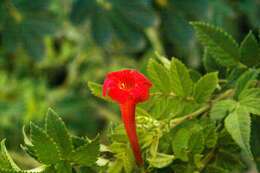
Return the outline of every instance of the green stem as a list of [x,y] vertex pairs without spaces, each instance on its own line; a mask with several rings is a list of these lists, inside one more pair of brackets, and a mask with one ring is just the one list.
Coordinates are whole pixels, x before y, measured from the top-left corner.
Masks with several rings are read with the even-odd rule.
[[209,103],[203,106],[199,109],[194,112],[191,113],[179,118],[177,118],[170,120],[169,125],[170,128],[173,128],[186,121],[186,120],[190,120],[195,118],[202,114],[203,113],[207,111],[211,108],[212,103],[214,103],[220,100],[233,96],[234,92],[234,91],[235,90],[231,89],[229,90],[228,90],[221,94],[215,99],[213,100]]
[[202,161],[202,165],[199,169],[199,172],[202,172],[205,168],[208,163],[212,160],[215,154],[215,150],[217,149],[213,148],[203,159]]
[[154,50],[158,52],[158,54],[163,55],[165,55],[165,52],[159,37],[156,28],[147,28],[145,32],[147,37],[149,40]]

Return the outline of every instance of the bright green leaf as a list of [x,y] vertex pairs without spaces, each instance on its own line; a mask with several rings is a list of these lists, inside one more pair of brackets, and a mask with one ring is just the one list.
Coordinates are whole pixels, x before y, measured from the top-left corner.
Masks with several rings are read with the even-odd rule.
[[250,69],[248,70],[241,75],[236,82],[235,87],[235,91],[234,98],[237,99],[239,95],[243,90],[248,88],[253,80],[255,80],[258,74],[258,71],[257,71],[253,69]]
[[212,72],[205,75],[201,78],[199,80],[195,85],[194,88],[194,92],[193,94],[195,99],[198,103],[202,103],[208,101],[208,100],[216,88],[218,83],[218,79],[217,74],[216,72]]
[[172,155],[161,153],[157,153],[155,157],[149,158],[147,159],[152,167],[158,168],[162,168],[167,166],[172,163],[172,162],[175,158],[174,155]]
[[150,78],[153,82],[154,85],[160,90],[164,92],[169,92],[170,90],[170,84],[169,71],[162,65],[157,62],[153,59],[150,59],[148,63],[147,68],[148,74]]
[[94,82],[89,81],[88,84],[88,86],[92,94],[97,97],[101,98],[107,101],[113,101],[108,97],[104,97],[102,94],[102,85],[98,84]]
[[239,103],[243,106],[245,106],[248,111],[248,112],[258,115],[260,115],[260,88],[252,88],[250,89],[244,90],[239,96]]
[[228,99],[226,100],[222,100],[214,104],[211,110],[210,111],[210,118],[213,120],[221,121],[219,120],[221,120],[231,112],[235,107],[237,103],[233,100]]
[[179,96],[188,96],[191,94],[193,86],[193,83],[190,77],[189,71],[185,65],[175,58],[171,61],[170,71],[171,85],[171,86],[175,94]]
[[252,157],[252,154],[250,148],[250,139],[251,123],[250,116],[246,108],[239,106],[231,113],[226,117],[225,122],[225,127],[232,137],[237,144],[245,151],[248,156]]

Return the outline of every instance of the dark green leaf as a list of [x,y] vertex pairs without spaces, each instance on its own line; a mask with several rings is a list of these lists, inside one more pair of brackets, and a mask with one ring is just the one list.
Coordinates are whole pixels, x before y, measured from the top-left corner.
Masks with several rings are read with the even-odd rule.
[[241,62],[249,66],[255,66],[260,63],[260,49],[256,39],[253,34],[252,32],[249,32],[247,36],[245,37],[240,46],[241,58]]
[[96,8],[96,1],[94,0],[77,0],[73,3],[70,17],[71,21],[75,24],[79,24],[83,23],[86,19],[88,17],[92,14],[93,14],[93,10],[94,12]]
[[65,125],[61,118],[58,116],[56,112],[55,112],[51,109],[49,109],[46,118],[46,131],[49,136],[53,139],[57,146],[61,155],[61,157],[65,159],[65,158],[69,159],[69,156],[73,149],[72,142],[71,138]]
[[36,125],[32,123],[30,124],[31,134],[31,139],[34,146],[34,149],[36,154],[39,161],[46,164],[54,164],[61,160],[57,145],[51,137],[42,129]]
[[113,29],[109,19],[106,13],[106,11],[100,8],[94,13],[94,15],[91,21],[91,28],[93,36],[96,42],[100,45],[104,45],[104,46],[108,45],[111,41],[112,39],[112,35]]
[[71,159],[77,164],[85,166],[90,166],[94,165],[97,160],[99,152],[99,141],[97,139],[94,141],[89,142],[91,143],[87,143],[81,146],[74,151],[71,155]]
[[222,30],[222,29],[203,22],[191,22],[192,25],[196,31],[197,32],[197,36],[199,40],[208,51],[212,57],[213,56],[216,59],[218,63],[228,67],[237,65],[239,61],[239,57],[240,57],[238,44],[236,42],[232,37],[232,36]]

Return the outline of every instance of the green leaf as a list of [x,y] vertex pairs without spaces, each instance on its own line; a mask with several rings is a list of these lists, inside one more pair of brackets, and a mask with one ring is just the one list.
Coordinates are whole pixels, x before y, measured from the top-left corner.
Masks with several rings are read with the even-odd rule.
[[72,173],[72,166],[69,164],[71,163],[61,162],[57,164],[56,163],[55,169],[57,173]]
[[5,139],[1,141],[1,145],[0,160],[0,168],[13,170],[14,171],[19,171],[20,169],[13,160],[9,154],[6,148],[5,143]]
[[158,23],[157,17],[152,7],[146,4],[139,0],[134,0],[130,1],[124,0],[112,0],[112,5],[114,9],[119,11],[119,14],[125,18],[125,20],[129,21],[129,23],[130,23],[141,29],[145,29],[145,28],[153,26]]
[[26,30],[26,32],[22,33],[21,33],[23,44],[24,49],[25,49],[30,56],[35,59],[40,59],[45,53],[45,46],[43,40],[43,38],[35,34],[32,34],[31,31]]
[[241,62],[249,66],[255,66],[259,64],[260,60],[260,48],[258,44],[256,39],[251,31],[250,31],[241,43],[240,48],[241,58]]
[[93,10],[94,12],[96,8],[96,1],[94,0],[76,0],[72,5],[72,9],[70,15],[70,20],[75,24],[79,24],[83,23],[86,19],[88,17],[92,14],[93,14]]
[[133,156],[132,151],[130,147],[126,147],[124,153],[122,153],[121,157],[120,157],[123,163],[124,168],[125,172],[126,173],[132,173],[135,163],[134,158],[133,159],[132,154]]
[[90,142],[85,142],[87,143],[77,148],[71,155],[71,159],[77,164],[84,166],[92,166],[97,160],[99,152],[99,142],[96,138],[95,140]]
[[174,137],[172,141],[172,147],[175,157],[182,160],[183,161],[188,161],[188,144],[192,134],[190,130],[185,128],[181,128],[183,129],[178,130]]
[[197,70],[191,69],[190,68],[189,73],[191,78],[193,82],[197,82],[202,76]]
[[175,58],[171,61],[170,72],[171,82],[171,86],[175,94],[179,96],[188,96],[192,93],[193,83],[190,76],[189,72],[186,66],[178,60]]
[[88,84],[88,86],[91,92],[94,96],[98,97],[107,101],[113,101],[108,97],[104,97],[102,94],[102,85],[98,84],[94,82],[89,81]]
[[157,153],[155,157],[149,158],[147,159],[152,167],[158,168],[162,168],[167,166],[171,164],[175,158],[174,155],[172,155],[161,153]]
[[199,103],[203,103],[207,101],[209,101],[208,100],[216,88],[218,83],[218,79],[217,74],[216,72],[212,72],[205,75],[201,78],[199,80],[195,85],[194,88],[194,93],[193,93],[195,100]]
[[250,139],[251,123],[250,116],[246,108],[239,106],[231,113],[226,117],[225,122],[225,127],[234,140],[245,152],[249,157],[252,157],[252,154],[250,148]]
[[40,162],[47,164],[54,164],[61,160],[57,145],[53,139],[42,129],[36,125],[32,123],[30,124],[31,134],[31,140],[34,147],[33,150],[34,148],[37,157]]
[[111,164],[108,169],[108,173],[121,173],[123,168],[123,164],[121,160],[118,159],[112,163]]
[[193,154],[198,154],[202,153],[205,147],[205,139],[203,133],[204,132],[195,126],[195,128],[191,130],[194,132],[192,132],[192,136],[189,141],[188,145],[189,151]]
[[116,36],[121,42],[120,42],[122,45],[127,47],[126,51],[127,50],[129,52],[134,52],[139,51],[144,48],[146,43],[144,37],[143,33],[137,28],[134,26],[119,13],[118,10],[110,10],[108,15],[110,16],[110,20],[113,26],[114,33]]
[[236,82],[235,87],[235,91],[234,98],[237,99],[239,95],[243,90],[248,88],[253,80],[255,80],[258,74],[258,71],[253,69],[250,69],[248,70],[241,75]]
[[210,55],[207,48],[204,49],[203,60],[203,64],[205,68],[207,71],[208,72],[215,72],[217,71],[222,74],[223,73],[225,72],[225,68],[218,63],[213,56]]
[[65,125],[63,121],[58,115],[58,114],[51,109],[49,108],[46,118],[46,131],[48,135],[52,138],[58,147],[60,153],[62,158],[66,158],[68,159],[71,152],[72,152],[73,148],[72,144],[72,140]]
[[239,103],[243,106],[245,106],[248,111],[248,112],[258,115],[260,115],[260,88],[250,88],[252,89],[247,89],[242,92],[239,96]]
[[236,101],[228,99],[229,100],[223,100],[219,101],[213,105],[212,109],[210,111],[210,118],[213,120],[220,121],[224,118],[231,112],[232,112],[235,107],[236,107],[237,103]]
[[150,59],[147,66],[147,71],[150,78],[153,82],[153,83],[157,88],[163,92],[170,92],[170,84],[169,71],[162,65],[157,62],[153,59]]
[[220,28],[203,22],[191,22],[191,24],[194,28],[196,31],[197,36],[199,40],[202,44],[207,49],[211,56],[213,56],[217,61],[220,64],[228,67],[237,65],[239,62],[239,58],[240,56],[239,51],[239,47],[235,40],[232,37],[232,36],[225,32]]
[[96,12],[95,12],[92,20],[91,21],[91,28],[92,34],[96,42],[100,45],[104,46],[108,45],[111,41],[112,39],[113,29],[110,21],[106,14],[106,12],[104,9],[100,8],[98,8]]

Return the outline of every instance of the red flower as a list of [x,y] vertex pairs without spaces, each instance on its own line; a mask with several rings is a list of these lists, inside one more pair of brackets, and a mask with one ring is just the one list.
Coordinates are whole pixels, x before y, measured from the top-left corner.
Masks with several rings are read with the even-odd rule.
[[138,165],[142,165],[143,162],[140,149],[136,132],[135,117],[135,107],[137,103],[145,101],[149,98],[149,90],[152,85],[150,81],[142,74],[137,71],[133,70],[120,70],[122,71],[113,72],[109,73],[106,78],[103,85],[103,94],[104,96],[108,95],[114,100],[119,103],[122,117],[128,137],[135,157],[136,161]]

